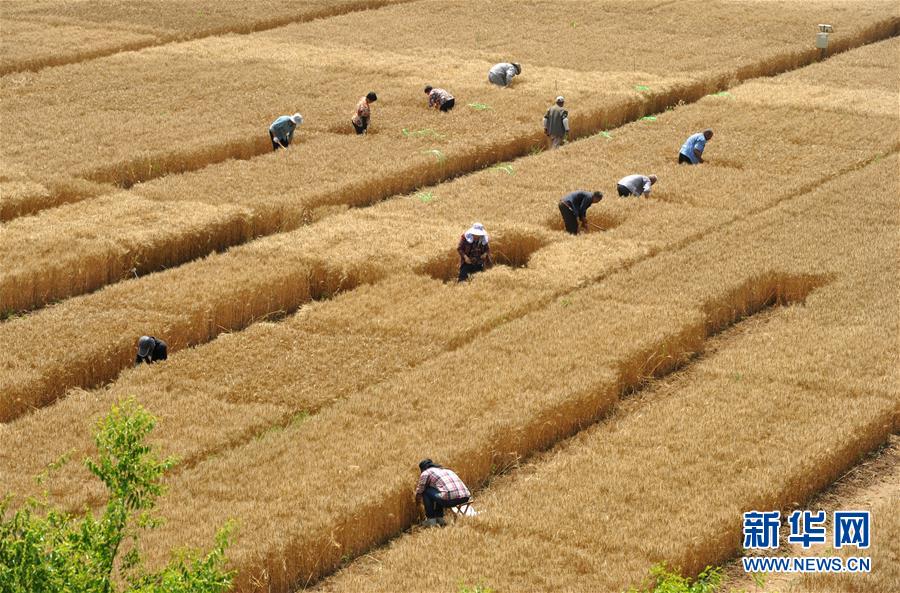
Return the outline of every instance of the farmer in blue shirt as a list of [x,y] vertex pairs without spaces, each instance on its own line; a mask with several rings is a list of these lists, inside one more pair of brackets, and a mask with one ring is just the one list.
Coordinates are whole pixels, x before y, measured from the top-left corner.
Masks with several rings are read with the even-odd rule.
[[579,229],[578,221],[580,220],[582,229],[587,229],[586,211],[591,205],[601,200],[603,196],[602,192],[598,191],[592,192],[582,190],[569,193],[560,200],[559,205],[559,209],[563,219],[566,231],[577,236]]
[[277,150],[280,148],[287,148],[291,143],[295,129],[299,125],[303,122],[303,117],[299,112],[291,116],[281,116],[272,122],[269,128],[269,134],[272,142],[273,150]]
[[691,135],[685,142],[680,149],[678,163],[695,164],[699,164],[703,162],[702,155],[707,141],[713,137],[713,133],[712,129],[707,129],[701,132]]

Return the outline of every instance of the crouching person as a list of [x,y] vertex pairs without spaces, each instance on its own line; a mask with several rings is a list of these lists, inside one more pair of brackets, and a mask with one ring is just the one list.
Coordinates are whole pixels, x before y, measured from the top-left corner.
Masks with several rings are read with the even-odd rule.
[[142,363],[151,364],[158,361],[163,361],[167,359],[167,345],[164,341],[151,336],[141,336],[138,342],[138,347],[136,359],[134,363],[136,367]]
[[435,463],[430,459],[425,459],[419,463],[420,475],[415,492],[417,505],[420,500],[424,506],[426,518],[422,525],[428,527],[445,526],[444,510],[465,503],[470,499],[471,493],[456,473]]

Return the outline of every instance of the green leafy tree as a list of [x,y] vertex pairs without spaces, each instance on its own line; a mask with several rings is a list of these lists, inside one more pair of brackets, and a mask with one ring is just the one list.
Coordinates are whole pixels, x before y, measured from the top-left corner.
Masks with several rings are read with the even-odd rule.
[[85,461],[87,468],[105,484],[110,496],[104,510],[97,516],[89,511],[78,517],[54,508],[46,502],[31,498],[14,511],[8,497],[0,505],[0,593],[223,593],[230,588],[234,574],[225,570],[225,553],[231,528],[228,524],[219,532],[212,550],[205,554],[187,551],[176,554],[164,569],[151,573],[143,567],[137,544],[140,533],[159,524],[150,514],[163,490],[161,478],[175,463],[174,459],[159,460],[145,440],[155,425],[155,418],[131,400],[116,406],[98,423],[95,438],[99,457]]

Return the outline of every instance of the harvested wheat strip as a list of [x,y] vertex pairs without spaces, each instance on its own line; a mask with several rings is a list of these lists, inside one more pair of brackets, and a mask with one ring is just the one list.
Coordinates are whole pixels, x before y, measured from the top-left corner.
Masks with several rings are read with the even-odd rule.
[[[4,31],[3,42],[0,46],[0,76],[83,62],[125,52],[196,39],[229,34],[247,34],[298,23],[333,17],[357,11],[367,11],[390,5],[409,2],[415,0],[307,0],[301,5],[266,2],[236,10],[233,5],[214,1],[182,3],[160,2],[146,2],[114,8],[86,3],[73,4],[57,1],[30,3],[21,8],[7,6],[10,2],[5,2],[2,24]],[[37,36],[52,42],[36,51],[32,39]]]
[[[132,194],[117,193],[82,204],[54,209],[36,216],[19,219],[6,225],[0,235],[0,260],[6,262],[0,276],[0,310],[13,312],[31,309],[78,294],[89,293],[108,284],[136,277],[222,250],[249,237],[251,212],[239,207],[215,207],[199,203],[159,204]],[[122,234],[104,233],[111,221],[128,229]],[[74,209],[87,224],[72,224]]]
[[18,217],[36,213],[42,210],[99,196],[111,192],[115,188],[77,178],[48,181],[40,184],[26,178],[5,181],[0,181],[0,222],[9,221]]

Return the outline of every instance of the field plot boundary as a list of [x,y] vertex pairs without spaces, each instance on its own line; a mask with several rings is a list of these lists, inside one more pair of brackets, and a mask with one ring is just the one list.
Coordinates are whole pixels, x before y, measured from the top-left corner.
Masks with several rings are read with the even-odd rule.
[[[643,352],[629,359],[629,364],[621,370],[613,392],[620,394],[679,367],[692,353],[700,351],[707,332],[723,323],[728,326],[745,317],[755,307],[747,307],[744,303],[767,303],[774,294],[775,301],[801,301],[814,289],[828,283],[828,277],[771,273],[767,275],[754,275],[723,298],[697,305],[703,312],[702,320],[666,342],[670,348],[662,346],[652,352]],[[480,468],[489,473],[488,468],[513,464],[525,452],[544,450],[561,438],[565,438],[581,429],[585,419],[573,412],[574,408],[590,405],[593,400],[590,394],[585,394],[588,402],[581,398],[561,404],[551,411],[544,410],[540,419],[528,424],[540,427],[536,434],[517,437],[512,456],[483,459],[484,453],[476,451],[474,455],[460,455],[468,468]],[[357,515],[335,528],[334,533],[339,535],[340,550],[354,550],[353,557],[394,537],[412,524],[413,518],[407,490],[391,493],[384,503],[392,508],[404,508],[403,512],[392,514],[392,526],[377,534],[359,534],[352,528],[354,522],[373,513],[381,516],[383,507],[375,504],[360,508]],[[801,198],[804,194],[794,194],[744,216],[739,216],[711,231],[702,233],[682,242],[679,251],[707,235],[759,215],[787,201]],[[315,566],[298,569],[317,575],[308,582],[315,582],[342,564],[342,558],[331,558],[333,550],[322,548]],[[830,176],[822,183],[831,182],[866,165],[860,165]],[[626,271],[638,262],[631,262],[602,277]],[[268,565],[273,570],[269,577],[280,584],[284,576],[275,577],[274,565]],[[577,288],[556,295],[555,300],[575,292]],[[294,549],[300,542],[285,543],[288,549]],[[280,564],[282,559],[271,556],[268,561]],[[511,451],[508,447],[491,447],[496,450]],[[560,424],[559,419],[568,419],[565,427]],[[547,419],[551,417],[557,421],[548,424]],[[479,483],[487,474],[476,479]],[[604,406],[597,413],[602,415]]]
[[[57,57],[0,64],[0,77],[23,72],[36,72],[47,68],[80,63],[121,53],[165,45],[230,34],[243,35],[274,29],[288,25],[344,15],[349,13],[376,9],[397,4],[416,2],[418,0],[356,0],[351,3],[321,9],[312,13],[280,17],[256,21],[245,24],[218,27],[191,34],[174,34],[162,35],[154,40],[129,42],[119,46],[74,53]],[[35,22],[34,16],[9,19],[15,21]]]
[[[590,137],[605,129],[619,127],[680,104],[691,104],[714,92],[725,90],[748,79],[771,76],[808,65],[819,59],[816,51],[787,51],[771,62],[749,65],[739,69],[733,78],[718,76],[678,86],[669,93],[648,95],[637,101],[614,107],[615,115],[610,119],[609,108],[587,113],[583,123],[573,130],[572,141]],[[194,171],[231,159],[247,160],[270,153],[269,146],[262,139],[254,137],[245,141],[234,140],[218,145],[204,147],[198,151],[138,157],[125,164],[106,165],[84,174],[85,182],[97,187],[112,184],[127,188],[141,182],[169,175]],[[439,167],[413,166],[408,173],[401,175],[402,182],[379,193],[355,200],[352,206],[365,207],[414,191],[425,186],[436,186],[445,181],[479,172],[503,162],[515,161],[530,155],[535,148],[544,145],[543,135],[537,132],[530,136],[492,145],[493,150],[486,155],[476,147],[471,154],[457,155]],[[261,237],[292,231],[310,222],[310,216],[292,216],[293,224],[284,219],[265,226],[253,215],[247,225],[247,232],[235,233],[232,219],[211,227],[210,233],[217,236],[208,241],[221,249],[243,244]],[[77,279],[65,287],[55,287],[44,295],[32,294],[29,301],[0,303],[0,308],[17,314],[38,309],[51,302],[92,292],[109,284],[109,280],[91,283]],[[832,50],[833,55],[896,36],[900,19],[891,18],[863,30]],[[163,243],[157,251],[173,255],[153,267],[141,267],[143,273],[151,273],[181,265],[209,253],[168,249]],[[345,192],[325,193],[310,203],[309,208],[346,204]],[[127,269],[139,267],[133,261],[138,255],[132,246],[120,245],[118,249],[124,249],[120,265]],[[66,203],[74,201],[79,197],[94,198],[96,192],[60,193]],[[171,238],[173,244],[183,239],[176,236]],[[42,202],[51,205],[53,199]],[[58,186],[68,188],[71,183]]]
[[[600,407],[594,417],[584,422],[574,422],[571,428],[554,440],[532,448],[521,455],[514,453],[492,459],[489,472],[479,480],[476,486],[470,488],[476,500],[499,479],[504,480],[514,479],[523,470],[532,471],[550,455],[566,448],[576,439],[598,426],[611,417],[619,414],[623,404],[638,398],[672,376],[687,373],[707,356],[707,346],[759,316],[776,315],[785,307],[804,306],[808,296],[829,283],[828,278],[816,276],[771,273],[754,276],[719,299],[706,302],[700,307],[704,312],[702,330],[695,326],[686,331],[672,336],[669,340],[635,356],[630,362],[623,365],[616,379],[616,398]],[[405,529],[376,543],[354,555],[348,562],[344,559],[332,572],[298,585],[300,591],[313,590],[320,583],[369,554],[378,553],[397,540],[415,535],[421,531],[412,523]],[[532,427],[555,422],[560,418],[574,418],[578,415],[548,409],[546,422],[534,421]],[[371,508],[367,512],[384,514],[383,509]],[[571,403],[571,408],[582,407],[583,401]],[[460,452],[459,458],[477,457]],[[700,333],[689,338],[685,337],[696,330]],[[460,464],[447,461],[451,468]],[[634,410],[625,410],[624,414],[631,414]]]
[[[11,413],[7,410],[0,421],[9,422],[29,410],[51,404],[69,388],[78,387],[89,389],[114,379],[123,367],[119,367],[115,372],[110,372],[112,364],[108,361],[100,366],[107,372],[103,372],[95,366],[92,373],[76,372],[67,371],[65,375],[81,379],[66,383],[66,388],[61,391],[46,386],[46,376],[42,381],[43,385],[39,390],[42,395],[41,403],[21,400],[15,407],[15,412]],[[849,165],[837,171],[829,173],[799,192],[785,195],[780,198],[761,207],[739,214],[725,221],[682,239],[667,248],[667,251],[674,251],[684,247],[706,235],[775,207],[785,201],[799,197],[834,179],[858,169],[862,168],[885,155],[878,155],[860,163]],[[257,320],[267,318],[274,311],[244,311],[239,318],[243,321],[238,325],[225,327],[209,328],[208,337],[204,340],[192,340],[192,345],[214,338],[221,331],[238,330]],[[648,258],[640,258],[627,262],[621,267],[609,273],[627,268]],[[279,311],[293,311],[303,304],[302,302],[292,307],[279,307]],[[123,364],[127,359],[119,357],[118,365]],[[655,256],[660,251],[652,251],[647,257]],[[893,152],[898,151],[896,145]],[[38,389],[32,385],[32,390]]]

